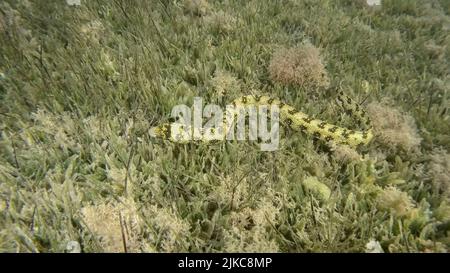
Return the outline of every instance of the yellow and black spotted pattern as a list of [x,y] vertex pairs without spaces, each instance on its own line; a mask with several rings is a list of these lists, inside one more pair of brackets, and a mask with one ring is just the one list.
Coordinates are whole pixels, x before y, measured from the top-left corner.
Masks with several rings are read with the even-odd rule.
[[[340,92],[337,98],[338,103],[352,116],[356,117],[363,127],[363,130],[353,130],[341,127],[313,118],[289,105],[286,104],[277,99],[266,96],[249,95],[233,100],[232,105],[236,107],[256,106],[267,105],[265,106],[277,105],[280,111],[280,120],[285,124],[291,128],[298,131],[302,131],[314,137],[327,142],[332,142],[338,144],[343,144],[355,147],[362,145],[367,145],[373,139],[373,134],[370,121],[363,109],[349,97]],[[158,137],[168,139],[177,142],[182,142],[178,136],[174,134],[171,129],[172,123],[166,123],[152,128],[152,135]],[[199,139],[203,141],[211,140],[206,135],[205,130],[192,128],[201,136],[206,137]],[[225,130],[222,132],[225,136],[231,124],[226,124],[226,120],[224,118],[224,126]]]

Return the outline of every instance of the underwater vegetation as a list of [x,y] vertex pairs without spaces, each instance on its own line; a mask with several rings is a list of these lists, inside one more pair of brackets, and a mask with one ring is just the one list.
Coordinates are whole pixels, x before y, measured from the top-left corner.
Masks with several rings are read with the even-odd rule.
[[[450,48],[450,3],[444,0],[384,0],[377,7],[360,0],[207,1],[203,0],[147,1],[81,1],[81,5],[69,5],[64,1],[5,0],[0,3],[0,252],[412,252],[448,252],[450,245]],[[331,145],[290,129],[282,129],[279,149],[272,152],[261,152],[256,143],[248,141],[179,144],[152,138],[148,130],[157,124],[168,121],[172,107],[179,104],[191,105],[194,97],[222,105],[238,97],[258,93],[279,98],[309,115],[346,128],[357,127],[357,121],[333,102],[340,90],[359,103],[371,119],[374,137],[369,145],[357,148],[341,145]]]

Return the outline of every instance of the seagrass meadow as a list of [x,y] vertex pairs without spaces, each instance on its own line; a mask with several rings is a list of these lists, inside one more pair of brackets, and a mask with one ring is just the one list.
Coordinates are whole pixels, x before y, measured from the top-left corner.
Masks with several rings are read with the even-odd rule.
[[[450,244],[450,16],[450,2],[446,0],[386,0],[374,7],[361,0],[335,0],[212,1],[200,0],[172,1],[91,0],[69,5],[69,1],[7,0],[0,3],[0,252],[447,252]],[[194,97],[223,106],[234,99],[245,95],[262,95],[274,97],[311,116],[345,128],[358,128],[357,120],[334,102],[341,91],[358,103],[370,119],[374,136],[369,144],[357,148],[326,142],[282,125],[280,145],[276,151],[261,151],[256,141],[229,141],[214,143],[175,143],[149,136],[149,128],[168,121],[173,106],[181,104],[192,105]]]

